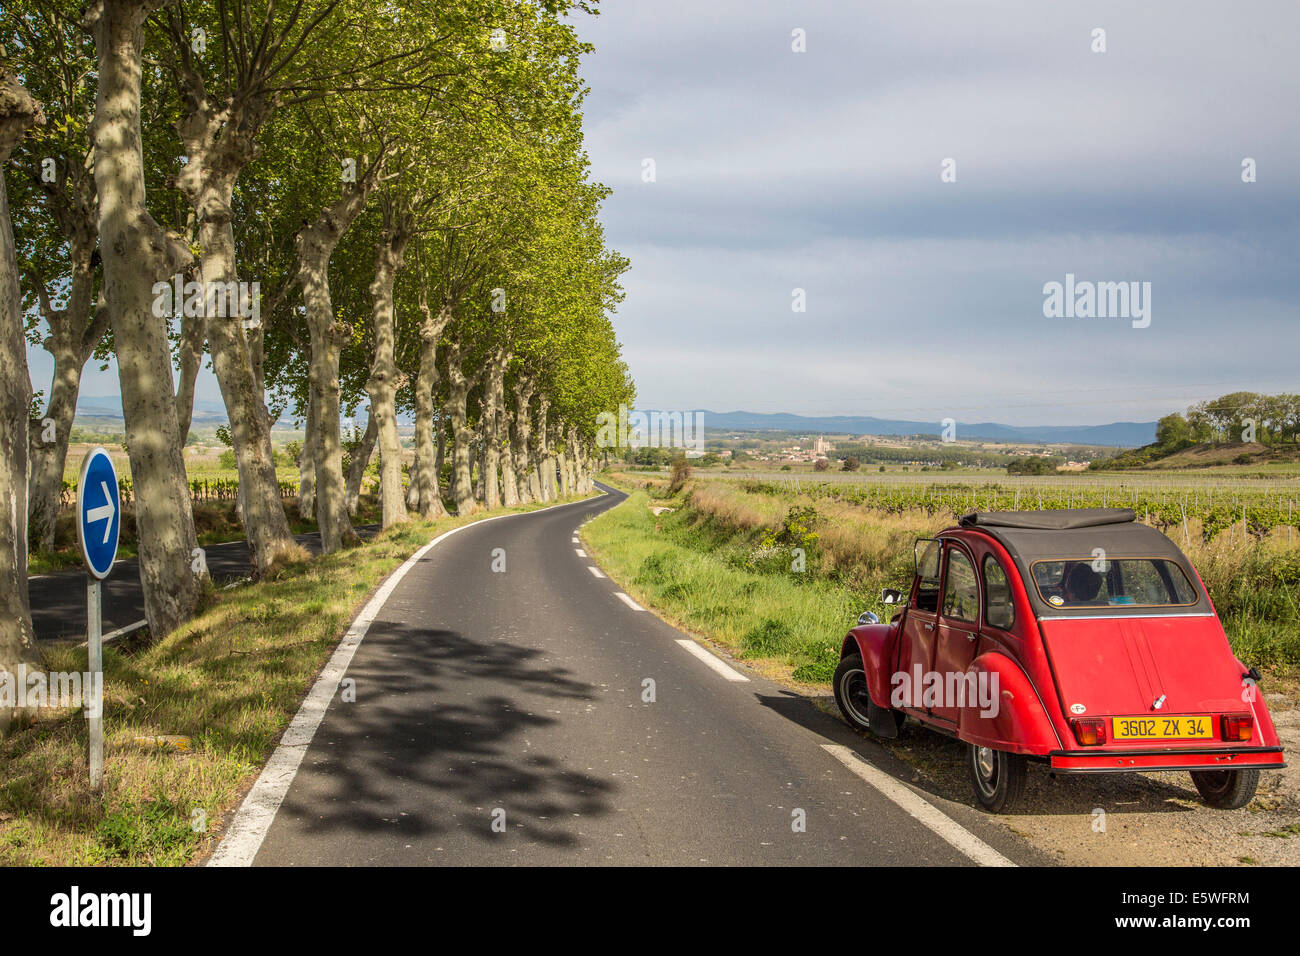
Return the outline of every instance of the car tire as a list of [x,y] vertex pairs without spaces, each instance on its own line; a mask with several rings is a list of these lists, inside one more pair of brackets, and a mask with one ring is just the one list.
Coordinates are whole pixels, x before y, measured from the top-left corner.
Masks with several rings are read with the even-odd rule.
[[1234,770],[1191,771],[1190,776],[1206,805],[1221,809],[1239,809],[1245,806],[1254,798],[1258,784],[1260,771],[1256,769],[1238,769]]
[[975,797],[980,806],[989,812],[998,813],[1009,812],[1021,800],[1027,776],[1027,759],[1022,755],[972,745],[968,746],[967,764]]
[[864,664],[860,655],[851,654],[842,658],[834,674],[833,683],[834,696],[840,711],[847,723],[859,730],[870,730],[870,697],[867,689]]

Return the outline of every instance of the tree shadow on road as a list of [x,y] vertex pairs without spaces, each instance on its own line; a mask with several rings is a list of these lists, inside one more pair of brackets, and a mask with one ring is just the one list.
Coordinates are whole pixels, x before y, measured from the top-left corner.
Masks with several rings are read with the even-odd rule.
[[[394,839],[435,836],[454,830],[505,850],[523,841],[568,848],[578,844],[573,827],[580,819],[610,812],[611,784],[566,765],[562,758],[539,751],[529,733],[557,722],[550,714],[567,710],[582,712],[595,697],[595,687],[572,678],[568,670],[539,661],[540,650],[503,642],[481,643],[452,631],[376,621],[346,676],[356,681],[356,702],[345,702],[337,692],[279,814],[302,835],[343,839],[390,832]],[[506,833],[493,832],[493,812],[505,810]]]

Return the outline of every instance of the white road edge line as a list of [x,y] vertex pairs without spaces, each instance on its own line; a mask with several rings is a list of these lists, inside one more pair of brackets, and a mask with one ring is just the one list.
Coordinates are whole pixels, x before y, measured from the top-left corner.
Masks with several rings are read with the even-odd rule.
[[823,744],[822,748],[833,756],[848,769],[975,863],[982,866],[1013,867],[1017,865],[981,840],[924,799],[889,775],[870,764],[852,749],[843,745]]
[[582,557],[587,557],[586,552],[581,548],[574,548],[575,552],[577,556]]
[[593,565],[588,565],[587,568],[595,577],[600,578],[605,578],[606,576],[602,571]]
[[704,663],[721,676],[730,681],[737,682],[748,682],[749,678],[730,667],[716,656],[705,649],[696,642],[688,639],[679,639],[675,642]]
[[621,601],[634,610],[639,611],[643,611],[644,609],[628,595],[623,592],[616,592],[616,595]]
[[219,844],[207,862],[207,866],[251,866],[346,670],[371,625],[394,590],[411,568],[439,543],[458,532],[495,520],[520,516],[595,501],[599,496],[537,509],[480,519],[446,531],[418,550],[390,575],[354,620],[309,692],[262,771],[237,811]]

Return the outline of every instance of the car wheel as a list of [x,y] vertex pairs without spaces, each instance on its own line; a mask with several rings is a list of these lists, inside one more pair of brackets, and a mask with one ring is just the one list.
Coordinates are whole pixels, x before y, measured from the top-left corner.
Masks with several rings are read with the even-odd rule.
[[1223,771],[1190,771],[1191,778],[1206,804],[1221,809],[1238,809],[1247,805],[1255,795],[1258,784],[1260,771],[1256,769],[1240,769]]
[[1007,812],[1020,800],[1027,775],[1027,761],[1024,756],[974,745],[968,745],[968,767],[976,800],[984,809],[996,813]]
[[868,692],[863,662],[859,654],[849,654],[842,659],[835,672],[833,680],[834,697],[841,712],[848,723],[857,729],[866,730],[870,729],[869,715],[871,702]]

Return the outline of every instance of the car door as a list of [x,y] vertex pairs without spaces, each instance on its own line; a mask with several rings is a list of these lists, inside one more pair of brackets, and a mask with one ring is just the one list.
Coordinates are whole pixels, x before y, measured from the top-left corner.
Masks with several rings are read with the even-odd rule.
[[965,684],[964,673],[975,656],[979,644],[980,588],[972,559],[959,544],[949,541],[944,550],[945,570],[940,608],[937,620],[933,669],[944,683],[936,704],[930,708],[933,718],[956,724],[959,718],[960,704],[977,704],[973,688]]
[[902,701],[891,700],[891,705],[918,712],[924,712],[921,702],[921,680],[931,669],[934,655],[939,602],[941,591],[942,543],[936,539],[918,539],[915,544],[915,558],[916,572],[900,635],[895,675],[901,675],[901,684],[891,679],[891,693],[903,692]]

